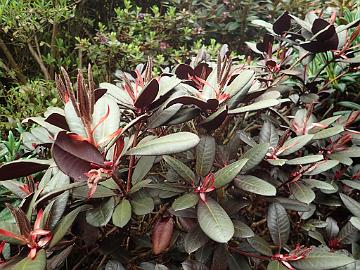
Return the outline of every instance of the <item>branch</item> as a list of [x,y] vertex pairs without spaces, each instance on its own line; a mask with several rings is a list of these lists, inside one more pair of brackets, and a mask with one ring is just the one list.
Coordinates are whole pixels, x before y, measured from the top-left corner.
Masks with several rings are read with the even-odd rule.
[[30,52],[30,53],[38,64],[46,80],[50,80],[50,76],[48,71],[42,59],[41,60],[41,55],[38,55],[38,54],[34,49],[31,44],[29,40],[27,44]]
[[27,78],[22,72],[20,68],[17,64],[8,48],[2,38],[0,36],[0,48],[9,62],[10,68],[14,69],[15,72],[18,79],[21,84],[26,84],[27,80]]

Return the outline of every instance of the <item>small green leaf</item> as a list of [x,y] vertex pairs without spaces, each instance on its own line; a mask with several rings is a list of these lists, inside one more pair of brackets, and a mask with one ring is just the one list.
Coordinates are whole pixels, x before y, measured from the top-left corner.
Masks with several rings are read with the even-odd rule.
[[265,196],[275,196],[276,194],[276,189],[274,186],[267,182],[261,179],[254,176],[248,175],[242,175],[237,178],[235,178],[234,183],[236,187],[249,192]]
[[249,105],[245,106],[235,109],[229,111],[229,114],[237,114],[251,111],[255,111],[271,107],[280,104],[280,101],[276,99],[269,99],[265,100],[262,100]]
[[27,257],[22,260],[14,265],[11,269],[12,270],[45,270],[46,268],[46,253],[44,249],[40,249],[37,253],[35,258],[33,259]]
[[197,213],[198,221],[202,230],[206,233],[208,237],[217,242],[221,243],[225,243],[229,241],[233,237],[234,233],[234,226],[230,218],[225,211],[217,202],[210,198],[207,198],[206,202],[200,201],[198,206]]
[[156,156],[144,156],[140,157],[133,172],[131,181],[133,185],[143,180],[145,176],[146,176],[153,166]]
[[291,165],[302,165],[317,162],[323,160],[323,155],[310,155],[306,156],[293,159],[286,161],[286,164]]
[[199,143],[200,139],[196,134],[188,132],[178,132],[148,141],[134,148],[130,149],[127,153],[127,155],[160,155],[171,154],[185,151],[190,149],[194,147]]
[[307,184],[309,186],[313,188],[317,188],[323,190],[325,190],[334,191],[335,189],[333,185],[324,181],[322,181],[314,179],[303,179],[303,182]]
[[312,269],[321,270],[334,269],[354,262],[355,260],[353,258],[349,257],[344,254],[334,252],[330,252],[322,249],[313,247],[312,251],[303,259],[297,261],[291,262],[291,265],[297,269],[302,270],[308,270]]
[[199,199],[199,195],[193,193],[189,193],[175,199],[172,205],[172,208],[176,211],[182,210],[190,208],[194,206],[198,203]]
[[195,175],[193,171],[186,165],[180,161],[176,159],[169,156],[163,156],[164,161],[181,177],[189,183],[193,183],[195,180]]
[[141,198],[137,197],[132,200],[131,199],[131,204],[133,212],[137,215],[145,215],[150,213],[154,208],[154,203],[152,198],[150,197]]
[[113,211],[115,202],[113,197],[110,197],[110,198],[103,201],[96,208],[88,210],[86,213],[86,221],[91,225],[97,227],[105,226],[110,221]]
[[253,247],[256,251],[260,253],[269,256],[273,256],[270,244],[258,235],[253,236],[255,237],[247,238],[247,240],[251,247]]
[[290,222],[288,216],[288,215],[285,209],[281,204],[277,203],[273,203],[268,207],[267,223],[271,237],[274,243],[281,248],[285,246],[288,240],[290,232]]
[[359,202],[344,194],[340,193],[340,197],[346,207],[351,213],[357,217],[360,217],[360,204]]
[[246,238],[253,237],[254,235],[254,233],[250,227],[243,222],[242,222],[238,220],[234,220],[233,222],[234,224],[235,234],[234,232],[234,237],[242,238]]
[[194,252],[200,248],[208,242],[209,240],[208,236],[205,234],[199,226],[196,226],[193,230],[187,233],[184,238],[184,248],[187,253],[189,253],[189,254]]
[[130,202],[126,199],[124,199],[116,206],[112,215],[112,221],[114,225],[121,228],[123,227],[130,221],[131,217],[131,206]]
[[304,184],[300,182],[295,182],[290,184],[290,190],[294,197],[301,202],[307,203],[308,204],[312,202],[315,198],[315,194],[311,188]]
[[202,136],[201,135],[200,141],[196,148],[196,173],[200,176],[206,176],[210,171],[212,167],[215,158],[215,154],[216,146],[214,137],[206,135]]
[[242,157],[244,159],[248,159],[248,160],[243,168],[243,171],[247,171],[253,168],[259,164],[261,163],[269,149],[269,143],[262,143],[256,145],[246,152]]
[[218,188],[222,187],[229,183],[239,174],[241,170],[247,162],[249,160],[245,158],[240,160],[239,160],[228,165],[224,167],[218,171],[214,174],[215,180],[214,185],[217,189]]

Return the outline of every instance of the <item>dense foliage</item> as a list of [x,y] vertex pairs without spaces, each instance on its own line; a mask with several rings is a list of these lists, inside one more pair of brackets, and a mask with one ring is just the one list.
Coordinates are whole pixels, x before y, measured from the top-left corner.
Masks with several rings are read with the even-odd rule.
[[358,269],[360,260],[359,245],[360,215],[359,191],[360,168],[357,162],[360,156],[360,114],[356,84],[359,62],[357,39],[360,31],[360,18],[337,25],[335,12],[328,19],[309,12],[303,20],[285,11],[274,23],[256,20],[252,23],[264,29],[265,36],[257,43],[246,44],[263,59],[257,62],[240,63],[232,60],[227,45],[221,47],[215,60],[203,49],[189,61],[159,70],[151,57],[132,71],[116,71],[114,84],[104,81],[96,87],[91,65],[84,71],[80,68],[75,83],[64,67],[54,79],[63,106],[48,108],[44,115],[27,118],[23,122],[35,125],[28,131],[20,130],[20,141],[10,134],[0,151],[0,157],[7,161],[0,166],[1,200],[6,201],[6,208],[0,212],[1,269],[301,269]]

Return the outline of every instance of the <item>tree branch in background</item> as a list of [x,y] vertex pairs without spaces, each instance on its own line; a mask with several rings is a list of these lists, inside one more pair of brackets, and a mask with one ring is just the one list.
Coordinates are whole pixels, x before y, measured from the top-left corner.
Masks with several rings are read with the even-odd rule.
[[30,41],[27,42],[27,43],[30,53],[35,60],[38,64],[40,68],[42,73],[43,73],[44,77],[46,80],[50,80],[50,77],[49,72],[46,67],[42,59],[41,60],[41,55],[38,54],[32,46]]
[[19,83],[24,84],[26,84],[27,80],[27,78],[22,72],[20,68],[17,64],[8,48],[2,38],[0,36],[0,48],[1,50],[4,54],[8,61],[10,68],[14,70],[18,79]]

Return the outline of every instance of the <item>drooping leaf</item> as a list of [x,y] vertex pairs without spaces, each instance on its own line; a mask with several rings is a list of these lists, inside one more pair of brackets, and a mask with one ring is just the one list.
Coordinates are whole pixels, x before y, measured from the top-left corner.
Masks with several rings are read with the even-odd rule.
[[353,258],[349,257],[344,254],[333,252],[328,251],[318,248],[313,247],[311,252],[303,259],[297,261],[291,262],[291,265],[297,269],[302,270],[316,269],[319,270],[334,269],[354,262],[355,260]]
[[275,196],[276,194],[276,189],[274,186],[267,182],[261,179],[251,175],[242,175],[234,179],[234,184],[236,187],[249,192],[265,196]]
[[351,213],[357,217],[360,217],[360,203],[354,199],[344,194],[340,193],[340,197],[342,201],[346,207]]
[[112,215],[112,221],[114,225],[121,228],[123,227],[130,221],[131,217],[131,206],[130,202],[126,199],[124,199],[116,206]]
[[288,215],[285,209],[281,204],[277,203],[273,203],[268,207],[267,223],[271,237],[273,241],[277,246],[282,247],[287,243],[290,233],[290,222],[288,216]]
[[88,210],[86,213],[86,221],[91,225],[97,227],[105,226],[110,220],[111,219],[114,208],[114,204],[115,202],[113,197],[111,197],[101,202],[98,206],[93,209]]
[[191,184],[192,183],[195,181],[195,175],[193,171],[186,165],[180,161],[176,159],[169,156],[163,156],[164,161],[182,178]]
[[234,224],[235,234],[234,232],[234,237],[242,238],[246,238],[253,237],[254,235],[254,233],[250,227],[243,222],[238,220],[234,220],[233,222]]
[[21,177],[29,176],[29,175],[42,171],[46,169],[50,166],[50,162],[48,160],[32,159],[22,159],[18,160],[6,163],[0,166],[0,181],[5,180],[9,180]]
[[85,210],[87,206],[81,206],[71,211],[70,213],[63,217],[57,225],[54,231],[53,236],[49,244],[50,249],[51,248],[53,247],[63,238],[70,228],[75,220],[77,216],[81,211]]
[[14,270],[45,270],[46,268],[46,253],[44,249],[40,249],[37,253],[35,258],[33,259],[27,257],[22,260],[14,265],[11,269]]
[[169,247],[170,243],[173,233],[174,226],[173,221],[173,219],[169,217],[165,218],[160,218],[155,224],[153,228],[152,235],[152,250],[155,255],[157,255],[163,252]]
[[315,198],[315,194],[311,188],[304,184],[300,182],[295,182],[290,184],[290,190],[294,197],[301,202],[307,203],[308,204],[312,202]]
[[154,139],[134,148],[130,149],[127,153],[129,155],[160,155],[171,154],[185,151],[190,149],[196,146],[200,141],[199,137],[195,134],[188,132],[178,132],[155,139]]
[[234,234],[234,226],[231,220],[227,214],[221,206],[217,202],[210,198],[205,201],[200,201],[197,211],[198,221],[202,230],[206,233],[208,237],[217,242],[222,243],[226,243],[231,239]]
[[172,208],[176,211],[182,210],[190,208],[194,206],[198,203],[199,199],[199,196],[196,194],[192,193],[188,193],[184,195],[175,199],[172,205]]
[[200,176],[206,176],[210,171],[213,165],[214,160],[215,158],[216,146],[214,137],[206,135],[200,137],[200,141],[198,145],[196,147],[196,173]]
[[230,114],[237,114],[251,111],[255,111],[271,107],[280,104],[280,101],[276,99],[269,99],[265,100],[262,100],[254,103],[250,105],[245,106],[235,109],[230,110],[229,113]]
[[208,236],[205,234],[199,226],[195,226],[195,228],[186,234],[184,238],[184,248],[187,253],[192,253],[196,251],[208,242],[209,240]]
[[214,185],[217,189],[218,188],[222,187],[229,183],[239,174],[241,170],[244,166],[247,163],[248,159],[244,158],[230,164],[217,171],[214,175],[215,179]]
[[101,166],[104,164],[104,158],[95,146],[84,140],[79,139],[73,134],[69,134],[65,132],[59,132],[52,148],[52,155],[56,164],[62,172],[76,180],[86,181],[88,177],[84,175],[92,168],[90,164],[95,164]]

